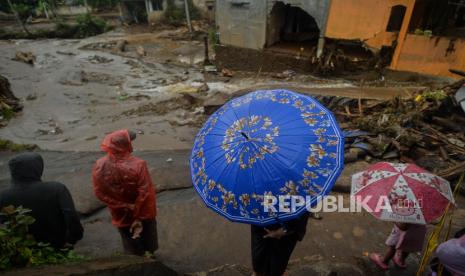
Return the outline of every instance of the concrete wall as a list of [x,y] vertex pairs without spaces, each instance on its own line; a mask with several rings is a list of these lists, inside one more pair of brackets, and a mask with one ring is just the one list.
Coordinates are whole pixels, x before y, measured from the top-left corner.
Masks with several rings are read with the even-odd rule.
[[365,41],[368,46],[378,49],[384,45],[389,47],[396,38],[396,33],[386,32],[386,28],[388,23],[392,7],[396,5],[406,5],[413,0],[332,0],[326,28],[325,36],[329,38],[353,40],[360,40]]
[[433,37],[429,38],[425,36],[416,35],[412,34],[408,34],[401,50],[396,70],[418,72],[432,75],[445,76],[456,78],[460,78],[459,76],[449,72],[449,69],[456,69],[465,71],[465,39],[452,40],[446,37]]
[[261,49],[264,47],[266,40],[266,32],[267,4],[266,0],[217,0],[216,17],[220,41],[223,44],[239,47],[255,49]]
[[281,2],[285,4],[289,4],[292,6],[298,7],[305,11],[314,18],[317,23],[320,30],[324,30],[328,13],[328,11],[330,4],[330,0],[310,0],[312,1],[306,0],[268,0],[268,5],[269,9],[268,12],[270,12],[273,6],[277,2]]
[[266,45],[268,46],[272,45],[280,40],[281,31],[285,24],[285,19],[286,15],[285,8],[282,7],[286,6],[281,2],[279,2],[275,4],[274,3],[273,7],[269,13],[267,22],[267,26]]
[[[266,35],[269,15],[275,3],[280,2],[301,8],[315,18],[320,30],[324,30],[330,1],[328,0],[284,0],[280,1],[274,0],[217,0],[216,15],[216,21],[219,28],[220,38],[221,43],[239,47],[255,49],[261,49],[265,47],[266,43]],[[267,30],[271,33],[275,33],[277,30]]]

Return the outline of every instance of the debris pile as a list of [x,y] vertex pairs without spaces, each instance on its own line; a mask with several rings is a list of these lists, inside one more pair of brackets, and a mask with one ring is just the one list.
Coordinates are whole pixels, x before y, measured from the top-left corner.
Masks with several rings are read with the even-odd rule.
[[438,90],[421,92],[409,99],[396,98],[388,101],[368,101],[357,99],[316,97],[324,104],[334,112],[346,133],[346,162],[352,162],[363,158],[368,159],[401,160],[399,161],[414,163],[450,180],[457,178],[465,169],[465,113],[455,99],[454,94],[465,84],[465,79]]
[[17,51],[14,58],[13,58],[14,60],[23,62],[29,64],[33,65],[35,61],[35,56],[31,53],[33,52],[25,52]]
[[0,125],[2,120],[6,120],[12,117],[14,113],[20,111],[23,107],[18,98],[16,98],[10,88],[10,84],[7,78],[1,75],[0,76]]

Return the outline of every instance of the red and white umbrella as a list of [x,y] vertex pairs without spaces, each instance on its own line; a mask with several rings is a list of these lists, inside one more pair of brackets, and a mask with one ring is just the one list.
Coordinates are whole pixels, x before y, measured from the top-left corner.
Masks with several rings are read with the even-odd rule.
[[351,194],[354,200],[374,216],[381,220],[421,224],[426,224],[440,217],[443,213],[449,203],[455,204],[453,195],[448,181],[425,170],[413,164],[401,164],[384,162],[380,162],[371,166],[366,170],[352,176],[352,185]]

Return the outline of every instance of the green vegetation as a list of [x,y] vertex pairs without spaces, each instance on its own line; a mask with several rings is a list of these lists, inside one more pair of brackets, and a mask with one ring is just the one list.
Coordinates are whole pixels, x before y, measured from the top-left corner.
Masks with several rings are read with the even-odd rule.
[[7,206],[2,209],[0,213],[4,222],[0,227],[0,270],[23,267],[36,266],[50,264],[57,264],[67,262],[84,260],[84,258],[75,254],[73,250],[65,249],[58,250],[45,243],[36,242],[32,235],[28,234],[28,228],[36,220],[27,214],[31,211],[21,207],[16,208],[12,206]]
[[214,27],[210,27],[208,31],[209,42],[210,44],[215,46],[219,44],[219,41],[217,33],[217,29]]
[[428,37],[432,37],[433,35],[433,34],[432,30],[425,30],[419,29],[415,29],[414,34],[419,35],[420,35]]
[[12,118],[13,118],[15,113],[13,109],[9,107],[1,107],[0,105],[0,118],[2,118],[4,120],[8,120]]
[[[165,23],[176,25],[184,24],[186,19],[185,10],[184,5],[179,5],[181,6],[176,5],[174,0],[167,0],[166,3],[166,8],[163,15],[163,20],[164,18]],[[200,12],[196,6],[194,5],[192,0],[187,0],[188,5],[189,9],[190,19],[192,20],[196,20],[200,19]]]
[[57,22],[55,33],[56,37],[65,38],[81,38],[98,35],[106,31],[107,27],[106,22],[100,18],[94,17],[88,13],[78,16],[77,20],[77,24],[75,25],[68,24],[62,21]]
[[37,145],[23,144],[17,144],[9,140],[1,139],[0,140],[0,151],[11,151],[16,152],[33,150],[38,148]]
[[448,97],[448,96],[444,90],[440,89],[438,90],[433,90],[425,92],[416,96],[415,99],[416,102],[429,101],[434,101],[439,102],[443,100]]
[[20,18],[25,23],[29,16],[33,15],[34,11],[34,6],[30,4],[26,3],[21,3],[19,0],[19,3],[13,3],[12,6],[13,8],[17,13]]
[[103,20],[99,18],[91,16],[91,15],[92,14],[89,13],[81,15],[77,18],[76,32],[74,33],[74,37],[77,38],[82,38],[86,37],[93,36],[103,33],[107,28],[106,22]]
[[429,91],[423,94],[423,97],[428,100],[436,101],[440,101],[445,99],[447,96],[446,92],[443,90],[440,89],[438,90]]

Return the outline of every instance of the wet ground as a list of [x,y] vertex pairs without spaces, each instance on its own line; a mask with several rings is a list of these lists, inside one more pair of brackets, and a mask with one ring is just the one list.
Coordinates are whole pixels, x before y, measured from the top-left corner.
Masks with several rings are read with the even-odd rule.
[[[188,167],[189,150],[168,151],[136,151],[135,155],[146,160],[157,191],[157,218],[160,249],[156,255],[159,260],[179,272],[197,272],[217,268],[212,275],[225,275],[226,271],[232,275],[250,275],[250,229],[247,225],[229,222],[206,207],[191,185]],[[393,268],[390,273],[384,274],[371,264],[366,256],[368,252],[384,250],[384,242],[392,226],[391,223],[379,221],[366,212],[361,213],[324,213],[321,220],[310,219],[305,239],[297,245],[290,267],[291,275],[328,275],[332,271],[338,271],[343,275],[414,275],[420,256],[412,255],[409,260],[409,269],[403,271]],[[109,212],[100,201],[94,197],[91,182],[91,167],[102,154],[95,152],[62,152],[44,151],[40,153],[45,161],[45,169],[44,180],[54,180],[63,182],[71,192],[78,212],[82,215],[82,221],[85,231],[84,238],[76,246],[76,252],[90,258],[118,256],[122,254],[121,240],[117,231],[112,225]],[[333,189],[335,195],[348,190],[350,177],[354,173],[365,169],[371,164],[362,161],[348,164]],[[465,197],[458,197],[457,202],[459,207],[454,216],[451,234],[465,226]],[[2,153],[0,157],[0,191],[9,186],[7,162],[15,153]],[[242,268],[238,273],[235,267],[221,267],[226,264],[237,264]],[[349,194],[342,193],[346,200]],[[138,142],[133,145],[138,149]]]
[[[121,255],[121,247],[118,233],[112,226],[108,211],[94,198],[91,187],[90,168],[99,156],[99,143],[105,134],[116,129],[129,128],[139,133],[136,145],[137,155],[147,160],[158,191],[158,219],[160,243],[159,258],[178,271],[191,272],[206,270],[226,264],[238,264],[246,266],[245,275],[250,272],[250,253],[249,226],[230,223],[205,207],[191,187],[187,165],[189,152],[195,135],[207,115],[207,107],[220,105],[230,98],[256,89],[289,88],[303,93],[374,99],[387,99],[395,96],[408,97],[425,85],[412,82],[375,84],[359,86],[360,82],[340,79],[324,79],[301,74],[281,75],[266,72],[234,71],[231,77],[203,72],[203,45],[201,40],[188,40],[183,29],[142,34],[130,34],[121,31],[81,40],[28,40],[0,42],[0,73],[10,80],[13,92],[24,101],[24,111],[10,121],[7,127],[0,128],[0,137],[19,143],[37,144],[42,148],[46,166],[45,178],[66,182],[83,217],[86,237],[75,247],[78,252],[91,257]],[[364,213],[354,214],[326,214],[322,220],[310,220],[307,237],[296,247],[292,269],[293,275],[326,275],[341,268],[349,275],[363,274],[368,275],[381,274],[367,261],[366,252],[383,249],[383,243],[392,225],[381,222]],[[7,161],[12,153],[0,155],[0,188],[8,186]],[[31,51],[37,58],[33,66],[12,60],[16,51]],[[389,275],[412,275],[419,257],[412,256],[409,270],[401,272],[395,269]],[[454,229],[465,226],[463,209],[459,209]],[[127,41],[126,51],[120,52],[113,48],[122,39]]]
[[[334,79],[329,80],[303,75],[293,75],[289,78],[283,79],[267,73],[233,72],[233,78],[203,73],[204,46],[200,40],[190,40],[182,29],[163,31],[155,33],[129,34],[125,32],[112,32],[96,37],[79,40],[61,40],[57,39],[0,41],[0,73],[10,80],[13,92],[24,101],[24,111],[9,122],[8,127],[0,129],[0,137],[20,143],[37,144],[41,149],[56,150],[98,150],[99,143],[105,134],[115,129],[130,128],[139,132],[140,150],[175,149],[189,149],[199,127],[206,118],[203,106],[205,102],[221,104],[232,95],[244,93],[255,89],[278,88],[287,88],[306,93],[368,98],[390,98],[397,95],[408,97],[414,91],[422,89],[422,85],[410,83],[403,87],[395,86],[376,87],[366,86],[360,88],[356,82]],[[37,57],[34,66],[12,60],[17,51],[31,52]],[[115,51],[115,46],[121,39],[128,42],[125,52]]]

